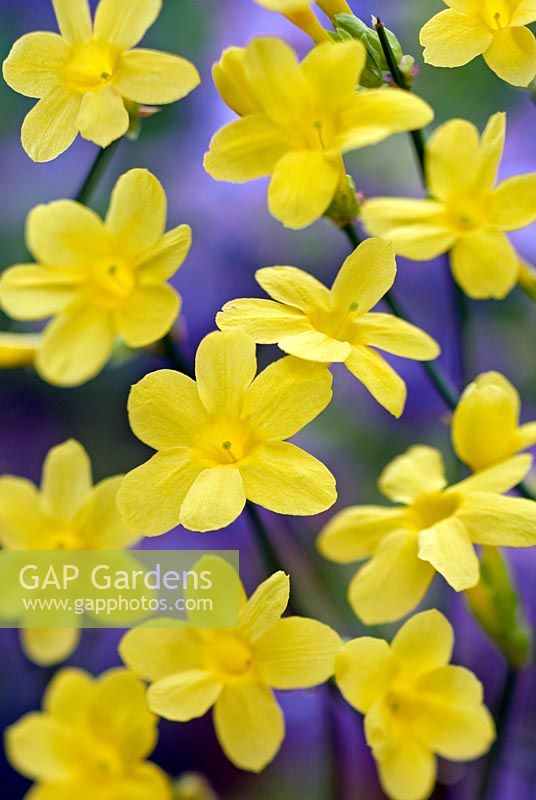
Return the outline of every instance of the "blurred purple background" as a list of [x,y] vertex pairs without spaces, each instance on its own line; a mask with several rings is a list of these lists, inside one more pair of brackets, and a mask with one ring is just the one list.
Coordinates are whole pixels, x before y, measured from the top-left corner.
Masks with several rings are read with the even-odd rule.
[[[193,228],[193,251],[173,282],[184,297],[184,347],[192,357],[199,340],[214,327],[214,315],[229,298],[262,294],[253,277],[258,267],[276,264],[300,265],[329,283],[349,250],[343,237],[324,220],[299,233],[284,230],[266,211],[265,181],[239,186],[217,183],[204,173],[201,160],[213,131],[233,116],[215,93],[209,70],[225,46],[245,44],[254,34],[279,33],[305,52],[308,39],[284,20],[257,7],[252,0],[165,0],[163,13],[145,40],[148,46],[183,54],[198,64],[204,83],[193,95],[146,122],[138,142],[123,142],[94,200],[94,207],[104,212],[111,187],[120,173],[133,166],[149,167],[163,182],[169,197],[169,226],[187,221]],[[337,744],[340,800],[373,800],[383,797],[363,737],[360,716],[340,701],[334,733],[327,720],[326,691],[320,690],[282,695],[288,734],[279,756],[260,777],[236,771],[222,755],[208,718],[182,725],[163,723],[155,760],[175,776],[188,769],[206,773],[223,798],[288,799],[301,795],[312,800],[328,797],[333,735]],[[97,479],[133,468],[147,456],[128,428],[125,406],[130,385],[163,362],[155,355],[116,360],[94,381],[78,389],[62,390],[46,385],[29,371],[0,372],[0,471],[38,479],[47,449],[73,435],[89,449]],[[376,479],[381,467],[411,443],[425,442],[441,446],[453,471],[446,411],[417,365],[396,361],[409,385],[407,412],[397,423],[343,370],[335,370],[335,398],[330,408],[299,437],[309,451],[322,458],[338,478],[340,508],[355,502],[378,502]],[[39,202],[75,195],[95,154],[95,147],[81,140],[51,165],[33,165],[22,151],[19,139],[20,122],[32,103],[0,84],[0,164],[4,203],[0,218],[1,268],[26,259],[23,222],[29,209]],[[434,106],[438,123],[457,115],[483,126],[491,113],[508,110],[509,126],[501,177],[536,170],[534,135],[536,112],[527,95],[502,83],[478,61],[456,71],[423,67],[414,89]],[[536,375],[534,353],[536,308],[516,290],[506,301],[471,303],[469,378],[489,368],[502,370],[523,392],[525,419],[536,418]],[[314,558],[314,538],[327,516],[288,522],[267,513],[263,515],[294,583],[308,595],[312,612],[350,637],[365,631],[344,603],[347,571]],[[415,319],[442,343],[442,365],[459,381],[448,278],[444,262],[419,264],[400,261],[397,291]],[[518,686],[494,800],[529,800],[536,796],[536,671],[527,670]],[[347,163],[359,190],[368,194],[421,195],[420,183],[408,137],[401,134],[380,145],[353,153]],[[474,670],[485,683],[487,702],[493,707],[505,676],[505,662],[469,617],[462,600],[437,581],[424,606],[441,606],[454,621],[457,635],[456,661]],[[2,728],[38,705],[52,672],[32,666],[21,653],[16,631],[0,631],[0,723]],[[244,579],[249,590],[265,576],[246,518],[226,530],[210,534],[186,533],[180,529],[150,543],[155,548],[239,548]],[[373,12],[398,33],[404,48],[423,66],[417,35],[422,23],[443,6],[438,0],[379,0],[375,3],[349,0],[365,21]],[[29,31],[56,29],[50,0],[0,0],[0,47],[2,60],[18,37]],[[86,631],[82,645],[70,662],[96,673],[118,663],[116,648],[119,632]],[[442,765],[437,797],[459,800],[475,799],[481,763],[470,765]],[[535,552],[509,553],[533,621],[536,615]],[[21,799],[28,784],[2,760],[0,766],[2,798]],[[515,237],[521,253],[536,261],[534,226]],[[278,353],[263,347],[259,359],[263,364]],[[326,585],[334,598],[328,605],[324,597]]]

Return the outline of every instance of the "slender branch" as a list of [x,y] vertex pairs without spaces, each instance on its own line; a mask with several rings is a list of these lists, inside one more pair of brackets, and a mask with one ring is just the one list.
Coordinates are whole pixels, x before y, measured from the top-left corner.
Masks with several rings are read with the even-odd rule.
[[281,569],[279,558],[273,546],[269,535],[260,516],[257,506],[250,501],[247,500],[245,508],[249,518],[256,537],[257,544],[267,571],[270,575]]
[[486,759],[480,788],[477,796],[479,800],[491,800],[495,775],[504,747],[512,705],[516,689],[518,674],[513,668],[509,668],[505,680],[495,715],[497,737]]
[[87,205],[100,180],[117,149],[121,140],[117,139],[107,147],[99,150],[79,190],[74,199],[81,204]]
[[469,344],[470,340],[468,335],[469,315],[468,301],[464,293],[455,280],[452,274],[449,253],[446,257],[447,279],[451,288],[453,312],[455,327],[458,335],[456,337],[456,346],[457,376],[461,390],[466,386],[468,379],[468,366]]

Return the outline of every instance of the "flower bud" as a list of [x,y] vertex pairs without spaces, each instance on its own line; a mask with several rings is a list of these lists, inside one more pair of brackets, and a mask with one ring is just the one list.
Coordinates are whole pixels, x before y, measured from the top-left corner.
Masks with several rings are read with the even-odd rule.
[[357,194],[354,182],[350,175],[346,175],[344,180],[339,187],[332,202],[324,215],[340,227],[343,227],[352,221],[359,213],[363,198],[362,195]]
[[328,17],[332,18],[339,14],[346,14],[351,15],[352,11],[346,0],[316,0],[316,3],[319,7]]
[[[367,56],[365,68],[360,78],[360,84],[367,88],[376,88],[382,86],[386,81],[389,70],[377,32],[368,26],[360,19],[350,14],[340,14],[335,17],[334,23],[336,33],[340,39],[352,38],[360,40],[366,48]],[[396,36],[389,29],[385,28],[385,32],[391,46],[397,65],[403,63],[406,69],[408,62],[403,59],[412,58],[404,55],[400,44]]]
[[217,800],[217,797],[206,779],[201,775],[192,772],[183,774],[175,783],[173,789],[173,800]]
[[212,74],[215,85],[221,97],[228,106],[241,117],[260,110],[260,106],[252,90],[245,72],[244,63],[245,49],[238,47],[229,47],[223,51],[221,58],[213,67]]

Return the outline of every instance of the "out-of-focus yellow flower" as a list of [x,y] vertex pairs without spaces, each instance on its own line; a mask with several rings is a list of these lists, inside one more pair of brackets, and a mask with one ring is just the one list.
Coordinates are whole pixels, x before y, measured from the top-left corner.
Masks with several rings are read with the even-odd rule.
[[528,86],[536,76],[536,38],[527,26],[536,20],[536,3],[532,0],[444,0],[449,9],[442,11],[425,24],[420,33],[420,42],[424,49],[424,58],[426,62],[438,67],[460,67],[481,54],[490,68],[502,79],[516,86]]
[[440,452],[427,446],[414,446],[391,462],[378,479],[380,491],[391,500],[401,504],[391,508],[379,506],[354,506],[339,512],[323,529],[318,540],[319,551],[327,558],[343,564],[363,559],[370,559],[355,575],[349,587],[349,600],[356,614],[367,624],[395,621],[414,609],[424,596],[436,572],[440,573],[454,590],[459,592],[475,586],[479,581],[480,569],[474,545],[526,547],[536,545],[536,501],[502,496],[524,478],[533,463],[530,455],[520,455],[481,471],[448,488]]
[[[104,480],[93,486],[91,464],[85,449],[74,439],[50,449],[44,464],[40,489],[24,478],[8,475],[0,477],[0,544],[5,548],[15,550],[111,550],[131,544],[139,538],[122,520],[116,507],[116,498],[122,476],[115,476]],[[28,658],[41,665],[50,665],[64,660],[76,649],[79,639],[79,630],[58,628],[54,629],[34,629],[21,631],[21,641]]]
[[5,736],[7,756],[13,767],[36,784],[25,796],[26,800],[66,800],[70,798],[89,800],[104,797],[128,800],[172,800],[170,783],[164,772],[154,764],[145,760],[154,749],[158,737],[157,718],[147,709],[144,685],[131,673],[123,669],[112,670],[95,679],[86,672],[76,669],[64,669],[54,677],[45,694],[42,711],[28,714],[8,729]]
[[536,444],[536,422],[520,425],[520,396],[516,389],[501,373],[489,372],[480,375],[466,388],[454,413],[452,423],[452,435],[454,447],[458,457],[474,471],[478,471],[508,459],[520,451]]
[[[259,772],[275,757],[284,737],[284,717],[272,691],[313,687],[324,682],[333,674],[335,655],[340,646],[340,638],[331,628],[315,620],[298,617],[281,618],[289,599],[289,577],[278,571],[261,584],[246,603],[244,589],[237,629],[210,629],[183,627],[158,629],[138,628],[127,633],[118,649],[125,663],[138,674],[151,682],[147,697],[150,709],[166,719],[184,722],[201,716],[214,706],[214,721],[217,737],[227,757],[239,768]],[[200,561],[209,563],[210,556]]]
[[31,320],[54,317],[47,326],[36,359],[36,367],[41,376],[50,383],[65,386],[78,385],[95,376],[109,359],[118,335],[129,347],[143,347],[160,339],[169,331],[180,310],[181,298],[166,282],[184,261],[191,243],[191,231],[188,225],[181,225],[165,233],[167,197],[159,181],[148,170],[137,169],[124,173],[115,186],[105,222],[85,206],[68,199],[36,207],[28,217],[26,234],[28,247],[38,264],[14,266],[3,273],[0,282],[0,304],[14,319]]
[[42,162],[54,159],[70,146],[78,134],[103,148],[126,133],[129,126],[128,102],[150,105],[160,105],[173,102],[185,96],[197,86],[200,80],[196,69],[190,62],[177,56],[146,49],[133,49],[156,19],[161,10],[162,0],[100,0],[93,25],[88,0],[53,0],[60,33],[36,32],[25,35],[16,42],[3,65],[4,78],[11,88],[22,94],[40,100],[24,120],[21,135],[23,147],[34,161]]
[[34,363],[36,352],[41,343],[41,336],[37,334],[25,333],[8,333],[0,332],[0,368],[11,368],[30,365]]
[[483,687],[474,674],[463,667],[450,665],[454,640],[453,630],[446,618],[435,609],[414,616],[403,625],[389,645],[385,640],[369,637],[358,638],[347,643],[336,656],[336,682],[348,703],[365,715],[365,735],[377,763],[382,787],[390,800],[425,800],[432,794],[437,774],[436,755],[455,761],[473,760],[487,752],[495,737],[495,728],[492,717],[483,702]]
[[406,384],[377,352],[376,348],[399,356],[421,360],[433,359],[441,352],[435,341],[421,330],[391,315],[380,313],[369,313],[391,287],[396,276],[396,262],[392,245],[379,239],[369,239],[360,245],[344,262],[330,290],[309,274],[297,268],[283,266],[260,269],[256,274],[257,281],[274,300],[238,299],[227,303],[215,319],[220,329],[240,329],[252,336],[257,343],[276,344],[288,354],[319,363],[343,362],[351,373],[361,381],[380,404],[397,417],[402,413],[406,398]]
[[164,369],[149,374],[132,388],[128,405],[130,424],[136,436],[158,452],[147,462],[125,476],[118,498],[120,510],[128,524],[148,536],[163,534],[180,523],[189,530],[206,531],[224,528],[240,515],[247,499],[277,513],[301,515],[312,515],[328,509],[336,500],[335,480],[326,467],[310,455],[286,441],[316,417],[330,403],[332,379],[328,370],[290,357],[275,362],[255,377],[257,366],[253,339],[239,331],[210,333],[200,344],[196,358],[196,382],[179,372]]
[[360,42],[324,43],[314,48],[299,65],[293,50],[282,40],[275,38],[259,38],[252,41],[245,50],[233,50],[231,74],[227,74],[228,56],[216,68],[218,89],[224,82],[223,98],[242,118],[223,127],[213,138],[204,163],[209,174],[216,179],[240,183],[268,175],[272,176],[268,192],[268,203],[271,214],[291,228],[305,228],[325,213],[340,185],[346,182],[343,153],[378,142],[394,133],[422,127],[432,120],[433,112],[425,102],[409,93],[395,88],[356,91],[356,86],[366,61],[366,50]]
[[173,800],[218,800],[216,793],[213,790],[206,778],[198,773],[189,772],[184,774],[173,784]]
[[492,116],[481,138],[475,125],[460,119],[452,120],[438,128],[426,145],[426,177],[431,199],[376,198],[366,202],[362,209],[364,226],[373,235],[384,236],[393,242],[397,253],[415,260],[429,260],[451,250],[451,266],[455,279],[467,295],[475,299],[504,298],[518,282],[520,267],[519,257],[505,233],[531,224],[536,218],[536,172],[510,178],[494,186],[503,150],[507,115],[500,113]]

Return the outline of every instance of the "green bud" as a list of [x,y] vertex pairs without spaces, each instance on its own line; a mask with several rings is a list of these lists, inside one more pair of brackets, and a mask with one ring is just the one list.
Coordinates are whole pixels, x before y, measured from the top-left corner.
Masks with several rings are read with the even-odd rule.
[[[338,14],[334,20],[335,30],[340,40],[351,38],[361,41],[367,50],[367,59],[365,68],[360,78],[360,85],[369,88],[377,88],[385,83],[385,75],[389,70],[377,32],[368,26],[360,19],[350,14]],[[397,62],[401,61],[404,55],[399,42],[394,33],[386,28],[385,31]]]
[[345,182],[339,188],[333,200],[324,215],[340,227],[343,227],[354,219],[359,213],[361,205],[360,198],[356,191],[354,181],[350,175],[346,175]]
[[498,549],[490,546],[482,548],[481,565],[481,576],[479,584],[466,592],[469,608],[483,629],[505,655],[512,667],[519,669],[526,665],[530,655],[532,642],[531,630],[524,617],[524,612],[507,563]]

